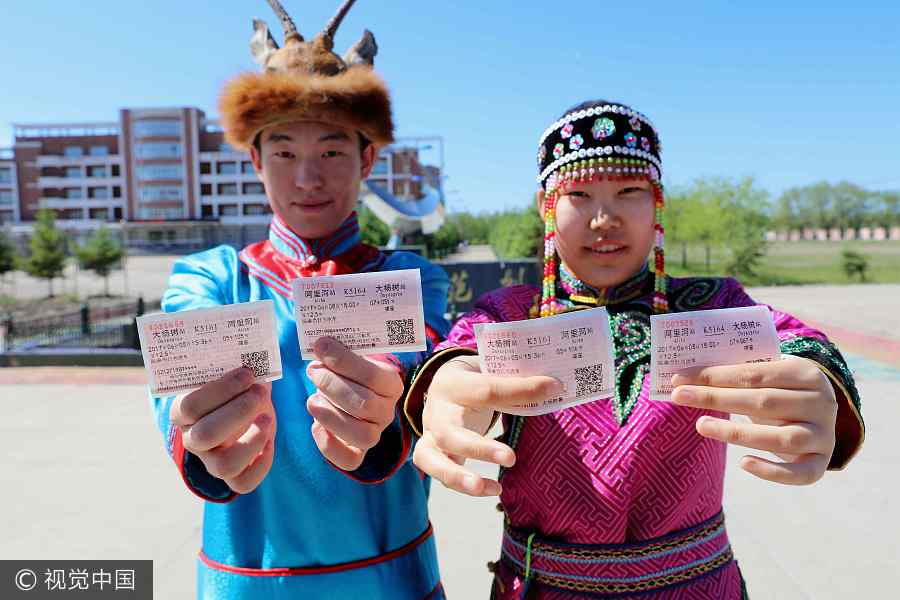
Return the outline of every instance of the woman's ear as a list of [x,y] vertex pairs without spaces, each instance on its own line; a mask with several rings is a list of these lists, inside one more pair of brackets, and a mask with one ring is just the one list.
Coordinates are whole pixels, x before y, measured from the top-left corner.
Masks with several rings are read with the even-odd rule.
[[542,221],[545,221],[545,193],[542,187],[535,194],[535,201],[537,210]]

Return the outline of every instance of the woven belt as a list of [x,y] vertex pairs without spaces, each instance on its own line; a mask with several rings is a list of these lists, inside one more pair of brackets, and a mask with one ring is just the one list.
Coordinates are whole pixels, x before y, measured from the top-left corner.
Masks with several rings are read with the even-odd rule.
[[566,544],[541,538],[509,526],[505,528],[501,560],[527,581],[531,580],[553,587],[577,592],[616,593],[654,591],[677,585],[708,574],[724,566],[734,559],[724,525],[724,515],[720,512],[710,519],[692,527],[657,538],[636,543],[609,545],[588,545]]

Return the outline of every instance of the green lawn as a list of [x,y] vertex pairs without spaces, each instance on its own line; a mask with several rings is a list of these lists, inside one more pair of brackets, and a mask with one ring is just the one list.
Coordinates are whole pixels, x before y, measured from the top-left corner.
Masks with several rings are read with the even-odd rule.
[[[805,242],[777,242],[769,244],[767,254],[761,263],[756,279],[741,278],[744,285],[789,285],[823,283],[837,284],[856,283],[857,279],[849,280],[842,268],[841,252],[845,248],[849,248],[865,256],[868,260],[867,283],[900,283],[900,241]],[[699,245],[687,246],[687,268],[682,264],[682,244],[675,243],[666,248],[667,272],[675,276],[698,275],[724,275],[724,268],[728,256],[725,248],[711,248],[710,270],[706,268],[704,247]]]

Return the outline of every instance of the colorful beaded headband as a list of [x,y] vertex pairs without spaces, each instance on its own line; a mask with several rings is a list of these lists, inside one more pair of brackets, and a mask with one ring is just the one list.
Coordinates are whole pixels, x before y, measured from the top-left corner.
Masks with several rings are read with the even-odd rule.
[[545,212],[544,267],[540,316],[550,316],[565,309],[556,299],[556,285],[558,266],[555,244],[556,230],[555,216],[557,200],[573,183],[603,180],[645,179],[653,183],[656,210],[654,259],[655,289],[653,303],[655,313],[667,312],[663,217],[664,199],[661,182],[662,173],[661,150],[658,134],[649,119],[640,113],[620,104],[607,103],[571,111],[547,129],[541,138],[538,154],[539,182],[545,190]]

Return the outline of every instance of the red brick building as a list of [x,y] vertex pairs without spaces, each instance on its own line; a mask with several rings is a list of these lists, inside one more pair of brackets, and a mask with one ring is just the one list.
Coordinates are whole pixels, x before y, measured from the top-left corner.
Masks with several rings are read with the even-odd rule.
[[[262,184],[255,175],[247,153],[236,151],[225,143],[221,127],[195,107],[122,109],[116,122],[56,124],[13,124],[14,147],[0,150],[0,223],[27,227],[41,207],[55,210],[59,224],[66,229],[91,230],[103,222],[116,223],[135,232],[149,230],[153,239],[189,236],[190,224],[268,225],[271,215]],[[441,166],[421,166],[419,159],[424,140],[440,144],[439,138],[418,138],[383,149],[370,179],[397,197],[413,201],[422,195],[423,183],[439,186]]]

